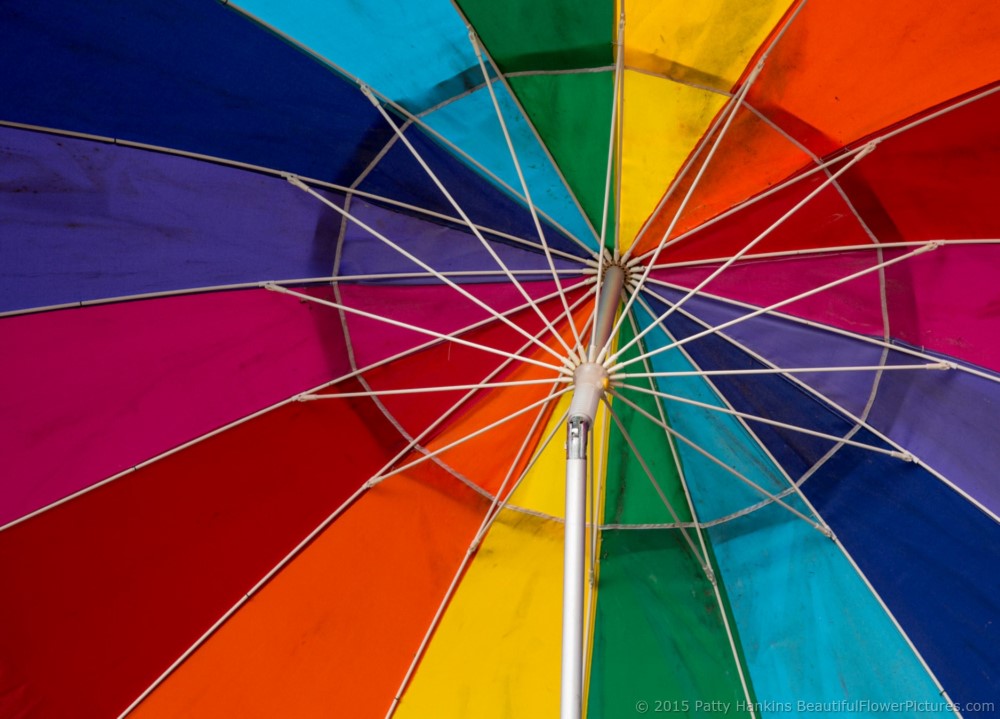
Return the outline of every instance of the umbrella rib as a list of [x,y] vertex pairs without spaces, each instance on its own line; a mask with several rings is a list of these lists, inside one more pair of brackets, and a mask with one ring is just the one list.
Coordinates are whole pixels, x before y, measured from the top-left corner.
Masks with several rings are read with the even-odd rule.
[[[495,261],[525,300],[531,302],[530,296],[490,244],[481,233],[430,166],[409,140],[368,86],[362,85],[361,90],[403,143],[434,184],[452,206],[472,232]],[[550,321],[533,302],[532,308],[569,355],[573,356],[574,352],[552,325]]]
[[[512,161],[514,166],[523,192],[523,196],[526,202],[534,223],[539,240],[542,245],[547,263],[556,286],[561,287],[560,282],[549,246],[529,190],[501,108],[483,58],[483,52],[479,41],[474,32],[470,28],[469,39],[475,52],[488,91]],[[565,315],[568,321],[575,340],[577,353],[580,359],[584,359],[584,350],[579,333],[571,318],[565,294],[560,293],[560,298],[562,302]]]
[[941,243],[929,242],[901,256],[878,263],[871,267],[859,271],[786,299],[756,310],[747,314],[685,338],[681,340],[676,340],[662,347],[626,361],[613,364],[609,367],[609,373],[613,374],[646,356],[654,356],[714,333],[795,302],[856,279],[913,257],[938,248]]
[[[757,713],[754,707],[744,666],[741,660],[735,633],[731,625],[722,596],[718,578],[712,568],[705,535],[706,526],[701,523],[674,438],[669,432],[663,431],[668,445],[697,535],[702,552],[708,562],[711,573],[709,578],[712,585],[733,657],[747,704],[750,709],[751,719],[757,719]],[[656,399],[657,412],[663,425],[668,424],[662,400]],[[634,314],[628,317],[633,334],[639,332]],[[650,376],[647,380],[651,390],[655,388],[654,380]],[[651,370],[648,358],[643,363],[645,369]]]
[[549,444],[566,418],[566,412],[536,449],[528,463],[515,482],[508,494],[504,490],[548,407],[544,405],[537,414],[531,430],[527,434],[501,485],[459,565],[414,656],[386,714],[386,719],[391,719],[413,677],[418,665],[425,654],[432,638],[438,627],[469,565],[476,554],[481,543],[507,505],[509,498],[515,493],[530,470]]
[[[1000,517],[950,480],[890,437],[882,432],[812,386],[792,375],[786,375],[788,380],[840,413],[850,421],[862,427],[884,442],[911,457],[912,461],[924,469],[971,504],[998,523],[1000,523]],[[765,365],[775,368],[774,363],[723,332],[717,332],[720,338]],[[681,311],[688,319],[702,326],[708,326],[705,321],[681,309]],[[796,484],[800,486],[804,480],[800,478]],[[900,349],[891,346],[890,349]]]
[[[873,150],[876,146],[872,144],[866,146],[834,173],[788,210],[757,236],[690,290],[679,300],[671,305],[657,320],[615,353],[608,358],[608,362],[613,362],[626,350],[640,339],[656,325],[664,320],[698,293],[713,280],[793,216],[807,204]],[[655,255],[638,286],[637,292],[642,289],[650,273],[649,268],[656,259]]]
[[297,397],[297,401],[312,401],[367,397],[402,395],[469,390],[477,390],[565,383],[571,382],[569,378],[564,376],[534,380],[507,381],[497,382],[483,382],[476,384],[466,384],[446,386],[429,386],[414,388],[386,389],[373,389],[368,391],[331,394],[304,394]]
[[939,361],[940,362],[906,365],[829,366],[821,367],[774,368],[724,370],[701,370],[619,373],[608,378],[613,382],[626,379],[651,377],[658,378],[680,377],[749,376],[784,374],[853,372],[888,371],[901,370],[948,370],[954,368],[954,364],[949,362]]
[[621,242],[620,233],[623,144],[624,102],[625,98],[624,87],[624,63],[625,49],[624,32],[626,21],[626,5],[624,1],[620,5],[620,15],[617,40],[615,51],[616,56],[614,90],[615,95],[613,107],[614,114],[611,129],[613,142],[609,142],[610,148],[616,150],[615,201],[616,212],[615,216],[613,242],[613,258],[617,263],[621,258]]
[[[610,338],[617,335],[641,288],[645,285],[650,273],[650,268],[654,265],[659,254],[666,245],[669,236],[701,181],[714,156],[731,125],[740,106],[762,69],[762,63],[758,63],[739,93],[733,97],[725,113],[726,118],[709,151],[701,165],[648,264],[645,267],[610,334],[608,340],[598,354],[596,361],[601,363],[610,349]],[[622,257],[623,261],[630,262],[631,252],[636,245],[633,243]],[[621,354],[627,347],[619,348],[616,354]]]
[[[53,311],[178,296],[253,289],[262,289],[268,284],[287,286],[325,285],[437,278],[434,274],[423,272],[400,272],[394,273],[338,275],[292,279],[260,281],[169,290],[76,301],[0,312],[0,319],[9,317]],[[438,273],[447,277],[499,277],[504,275],[499,271],[470,271],[457,270]],[[588,268],[557,270],[561,274],[568,275],[568,280],[584,277],[593,277],[595,270]],[[549,274],[548,270],[514,270],[515,274],[534,276]],[[535,300],[541,302],[557,298],[557,292]],[[578,284],[572,284],[569,289],[577,288]],[[523,308],[529,308],[526,303]]]
[[[848,252],[857,252],[874,251],[878,249],[892,249],[918,247],[926,244],[928,240],[919,241],[866,243],[868,244],[821,247],[759,253],[749,253],[738,259],[742,263],[770,259],[795,258],[813,255],[833,255]],[[727,261],[725,257],[718,257],[658,264],[653,267],[653,272],[717,264]],[[999,238],[962,239],[939,239],[934,240],[945,246],[978,245],[991,245],[1000,244]]]
[[[362,221],[344,210],[340,206],[321,195],[293,174],[286,177],[292,184],[315,197],[369,233],[374,237],[412,261],[433,275],[471,301],[491,314],[562,362],[564,366],[569,367],[567,360],[538,339],[531,336],[528,332],[499,313],[493,308],[448,278],[443,276],[433,268]],[[561,338],[528,295],[521,284],[515,278],[514,282],[530,306],[545,322],[548,328],[554,333],[561,343],[565,344]]]
[[656,479],[639,451],[621,419],[606,398],[602,398],[607,409],[630,449],[632,454],[638,462],[663,504],[670,514],[681,533],[693,556],[701,567],[709,582],[714,583],[714,573],[708,565],[707,557],[699,552],[689,534],[687,528],[683,527],[679,516]]
[[859,442],[853,441],[846,438],[767,418],[722,407],[715,406],[680,396],[655,390],[651,390],[626,384],[616,384],[615,386],[658,397],[665,400],[676,402],[776,427],[816,437],[882,454],[905,461],[912,461],[912,456],[908,454]]

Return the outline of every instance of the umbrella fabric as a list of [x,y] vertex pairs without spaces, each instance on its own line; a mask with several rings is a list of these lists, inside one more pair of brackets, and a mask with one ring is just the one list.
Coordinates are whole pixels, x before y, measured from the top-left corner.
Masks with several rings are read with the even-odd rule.
[[586,716],[995,716],[1000,698],[1000,442],[995,441],[1000,393],[1000,221],[994,209],[1000,148],[1000,11],[994,3],[834,0],[705,3],[587,0],[377,2],[8,2],[0,10],[0,607],[0,716],[541,717],[558,713],[565,425],[573,367],[589,337],[599,281],[610,262],[627,275],[608,357],[610,387],[593,429],[586,592]]

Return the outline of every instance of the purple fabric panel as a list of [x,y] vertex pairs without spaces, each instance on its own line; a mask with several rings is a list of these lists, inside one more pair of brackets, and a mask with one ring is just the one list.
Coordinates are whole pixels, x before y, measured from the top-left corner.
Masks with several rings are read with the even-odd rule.
[[[397,213],[358,199],[352,199],[350,206],[350,213],[437,271],[499,271],[500,267],[472,232],[429,221],[425,218]],[[374,237],[367,231],[349,221],[346,231],[340,269],[342,275],[361,274],[425,272],[420,266]],[[495,241],[490,244],[509,269],[548,270],[548,264],[544,253]],[[582,267],[579,263],[556,259],[555,264],[558,269],[572,269]],[[474,281],[497,282],[496,277],[463,279],[462,282]],[[439,282],[433,278],[413,280],[418,283]],[[534,236],[525,239],[536,241]],[[543,280],[549,275],[538,277]]]
[[[446,334],[466,327],[489,317],[490,313],[463,296],[454,289],[443,285],[407,285],[403,286],[369,285],[345,285],[340,288],[342,302],[348,306],[395,320]],[[354,315],[346,315],[357,366],[362,367],[433,340],[429,335],[389,325],[383,322]],[[527,302],[511,283],[469,285],[465,289],[499,313]],[[530,282],[524,287],[533,299],[554,292],[554,282]]]
[[[0,430],[0,525],[14,519],[221,426],[349,371],[338,317],[319,306],[259,289],[111,304],[0,319]],[[330,289],[309,291],[330,295]]]
[[[732,326],[723,333],[780,367],[814,367],[879,365],[881,354],[881,348],[850,340],[838,341],[836,337],[823,333],[821,341],[817,341],[817,330],[800,324],[764,315]],[[842,373],[808,373],[796,375],[799,379],[855,414],[863,411],[872,389],[874,373],[846,372]],[[684,303],[682,308],[712,326],[717,326],[752,312],[723,302],[697,297]],[[684,296],[679,292],[662,288],[654,288],[657,294],[672,302]]]
[[[992,511],[1000,515],[1000,486],[996,481],[996,469],[1000,464],[1000,442],[996,442],[995,412],[1000,403],[1000,383],[959,371],[917,371],[886,371],[882,376],[868,422]],[[727,329],[724,333],[782,367],[805,366],[869,365],[881,363],[882,348],[786,320],[764,316],[754,318]],[[797,375],[804,382],[857,415],[863,411],[871,392],[875,374],[866,373],[821,373]],[[685,303],[684,308],[714,326],[747,312],[712,300],[697,298]],[[891,350],[886,364],[912,364],[925,362]],[[659,288],[655,291],[669,301],[679,299],[681,294]]]
[[0,127],[0,311],[176,289],[331,275],[339,223],[329,221],[335,213],[284,180],[189,159],[112,145]]

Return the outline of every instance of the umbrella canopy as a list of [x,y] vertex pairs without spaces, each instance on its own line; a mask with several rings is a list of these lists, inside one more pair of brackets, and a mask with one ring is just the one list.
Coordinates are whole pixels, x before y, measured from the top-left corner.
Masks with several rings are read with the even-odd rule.
[[[823,0],[708,3],[590,0],[358,2],[180,0],[83,3],[7,0],[0,16],[0,602],[0,716],[33,717],[287,716],[416,717],[554,716],[558,711],[566,424],[577,365],[599,367],[601,403],[590,434],[585,609],[585,716],[994,716],[1000,699],[1000,446],[996,432],[1000,394],[1000,222],[994,208],[1000,162],[1000,5],[978,2]],[[593,341],[602,291],[611,310],[608,342]]]

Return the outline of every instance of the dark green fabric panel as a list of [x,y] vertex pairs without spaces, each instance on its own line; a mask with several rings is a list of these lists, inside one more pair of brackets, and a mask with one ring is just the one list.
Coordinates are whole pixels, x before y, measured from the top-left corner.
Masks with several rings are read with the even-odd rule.
[[[519,76],[510,79],[511,86],[573,192],[595,228],[600,228],[604,200],[613,89],[613,72]],[[613,206],[609,210],[609,225],[613,227]]]
[[458,4],[501,70],[505,73],[536,70],[559,70],[603,67],[613,64],[613,38],[615,30],[614,0],[553,0],[544,4],[529,0],[458,0]]
[[602,539],[600,581],[593,645],[587,717],[597,719],[652,715],[749,717],[746,700],[714,590],[677,529],[605,531]]
[[[612,420],[610,425],[603,522],[607,524],[636,524],[671,523],[676,521],[669,510],[616,423]],[[614,410],[656,482],[681,522],[691,521],[689,505],[677,469],[677,465],[665,430],[623,402],[612,400]],[[660,417],[656,397],[619,387],[617,391],[654,417]],[[619,336],[619,347],[630,342],[634,335],[630,322],[626,321]],[[649,381],[642,379],[627,379],[626,384],[649,389]],[[622,355],[625,360],[638,356],[642,348],[640,343]]]

